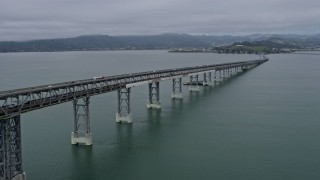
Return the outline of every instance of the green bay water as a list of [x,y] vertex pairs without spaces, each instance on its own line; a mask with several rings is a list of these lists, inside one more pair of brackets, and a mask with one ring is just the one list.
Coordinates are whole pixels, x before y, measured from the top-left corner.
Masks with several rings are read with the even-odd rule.
[[[251,180],[311,180],[320,179],[320,55],[278,54],[269,56],[269,61],[251,70],[226,81],[223,85],[212,87],[201,87],[199,94],[189,94],[187,87],[183,88],[185,98],[181,101],[171,100],[171,81],[160,82],[161,111],[146,109],[147,85],[132,88],[133,125],[115,123],[116,103],[116,92],[95,96],[90,98],[91,128],[93,135],[93,147],[75,146],[70,144],[73,119],[72,102],[66,103],[27,113],[21,116],[22,124],[23,166],[29,180],[57,180],[61,179],[80,180],[107,180],[111,179],[122,180],[136,179],[157,180],[170,179],[174,180],[203,179],[232,180],[236,179]],[[191,66],[257,59],[256,55],[235,55],[188,53],[184,54],[167,53],[166,51],[99,51],[93,52],[16,53],[0,54],[0,91],[9,89],[89,78],[102,75],[108,76],[117,74]]]

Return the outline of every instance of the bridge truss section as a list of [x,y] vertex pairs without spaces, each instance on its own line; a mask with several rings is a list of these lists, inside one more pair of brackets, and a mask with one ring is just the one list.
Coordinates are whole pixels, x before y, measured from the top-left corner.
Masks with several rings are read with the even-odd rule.
[[21,127],[20,116],[16,116],[5,120],[0,120],[0,180],[14,179],[25,179],[25,173],[23,172],[22,163],[22,157],[21,134]]
[[159,81],[154,82],[150,83],[148,85],[148,97],[147,108],[149,109],[153,108],[154,109],[161,109],[160,96],[160,85]]
[[132,117],[130,100],[131,88],[124,88],[118,90],[117,98],[118,102],[118,110],[116,114],[116,122],[120,123],[123,122],[132,123]]
[[203,74],[203,86],[211,86],[212,84],[212,72],[207,72]]
[[182,85],[182,77],[177,77],[179,78],[174,78],[172,81],[172,91],[173,91],[171,96],[173,100],[174,99],[181,99],[183,98]]
[[74,128],[72,133],[71,134],[71,144],[79,144],[92,145],[92,134],[90,131],[90,118],[89,111],[90,97],[82,97],[84,98],[74,100],[73,102],[74,118]]
[[193,75],[190,75],[190,79],[189,83],[190,81],[189,91],[192,92],[199,92],[199,75],[197,74]]

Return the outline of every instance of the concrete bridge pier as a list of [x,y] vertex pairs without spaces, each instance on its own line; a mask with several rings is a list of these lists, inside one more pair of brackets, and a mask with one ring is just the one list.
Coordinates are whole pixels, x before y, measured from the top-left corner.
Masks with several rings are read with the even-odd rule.
[[21,134],[20,115],[6,119],[0,120],[0,179],[3,180],[26,180],[26,175],[24,171],[23,173],[22,162],[22,155],[21,138]]
[[240,73],[240,68],[238,67],[233,68],[235,69],[236,74]]
[[237,71],[236,68],[232,67],[234,68],[231,68],[231,75],[233,76],[237,75]]
[[118,97],[117,95],[118,103],[118,111],[116,114],[116,122],[119,123],[123,122],[132,123],[132,115],[131,111],[130,98],[131,88],[124,88],[119,90],[118,91]]
[[204,75],[203,80],[203,86],[212,86],[213,85],[212,80],[212,72],[208,72],[203,74]]
[[216,71],[215,72],[214,77],[214,81],[215,85],[221,83],[219,82],[223,81],[222,75],[222,71],[220,70]]
[[150,109],[161,109],[160,96],[160,92],[159,81],[155,81],[157,82],[153,82],[148,84],[149,94],[149,98],[147,102],[147,108]]
[[190,75],[190,82],[189,91],[192,92],[199,92],[199,82],[198,77],[199,75],[197,74],[195,75]]
[[238,67],[235,67],[235,71],[238,73],[242,71],[239,70],[242,68]]
[[173,84],[172,88],[173,92],[171,96],[172,99],[181,99],[183,98],[182,87],[182,79],[181,77],[179,78],[174,78],[172,81],[173,83],[172,86]]
[[83,98],[74,100],[73,102],[74,116],[74,128],[72,133],[71,134],[71,144],[75,145],[76,144],[92,145],[92,134],[90,131],[90,125],[89,106],[89,101],[90,97],[85,97]]
[[236,67],[235,69],[237,74],[241,73],[242,72],[242,68],[240,67]]
[[227,69],[223,70],[225,71],[224,76],[225,79],[227,79],[231,77],[230,75],[230,71],[228,67]]
[[229,68],[228,69],[228,73],[231,78],[233,75],[234,75],[231,67]]
[[222,69],[221,71],[222,73],[220,75],[221,79],[224,80],[226,79],[226,74],[225,69]]

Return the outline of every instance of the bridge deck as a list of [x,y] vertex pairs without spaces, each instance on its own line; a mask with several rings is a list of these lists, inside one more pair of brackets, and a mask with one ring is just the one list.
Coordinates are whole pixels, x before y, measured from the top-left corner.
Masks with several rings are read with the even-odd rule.
[[258,65],[267,61],[269,59],[263,59],[261,60],[257,60],[236,62],[219,64],[207,65],[181,68],[160,70],[118,75],[103,77],[104,76],[88,79],[43,85],[4,91],[0,91],[0,119],[6,119],[20,114],[26,112],[70,101],[81,98],[109,92],[124,88],[129,84],[147,81],[159,81],[168,78],[178,76],[186,76],[195,73],[199,73],[207,71],[220,70],[238,67],[244,67]]

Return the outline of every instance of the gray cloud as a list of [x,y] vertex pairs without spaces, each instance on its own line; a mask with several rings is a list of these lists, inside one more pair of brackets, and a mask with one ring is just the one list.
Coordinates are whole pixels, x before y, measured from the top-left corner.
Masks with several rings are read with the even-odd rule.
[[66,37],[72,37],[80,35],[94,34],[127,35],[156,34],[169,32],[178,33],[203,34],[211,35],[232,34],[269,33],[295,33],[306,34],[319,33],[320,23],[320,1],[316,0],[267,0],[225,0],[223,1],[211,0],[103,0],[2,0],[0,8],[0,40],[21,40]]

